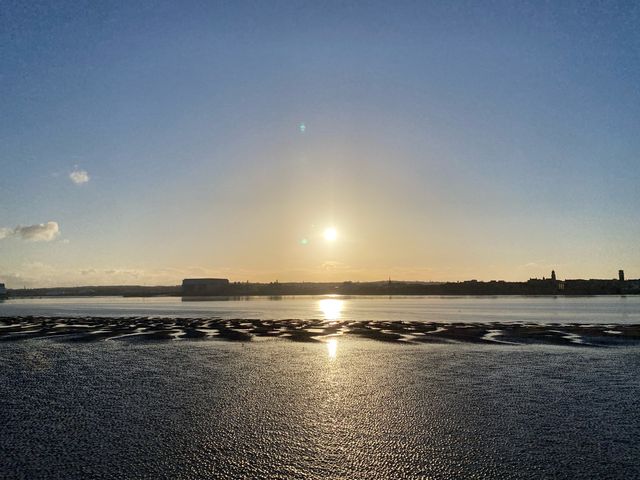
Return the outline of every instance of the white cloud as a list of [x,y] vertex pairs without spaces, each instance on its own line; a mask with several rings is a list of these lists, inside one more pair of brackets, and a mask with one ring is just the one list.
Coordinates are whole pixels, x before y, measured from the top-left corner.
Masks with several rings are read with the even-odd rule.
[[321,269],[330,271],[335,270],[347,270],[351,268],[350,266],[338,261],[324,261],[320,266]]
[[564,264],[560,263],[552,263],[541,261],[533,261],[527,263],[523,265],[519,265],[520,268],[531,269],[531,268],[536,269],[543,269],[547,270],[554,269]]
[[59,224],[56,222],[51,221],[46,223],[27,226],[18,226],[13,229],[5,228],[0,228],[0,240],[10,237],[16,237],[24,240],[38,242],[48,242],[54,240],[60,233]]
[[74,184],[78,185],[83,184],[89,182],[90,178],[90,177],[87,171],[85,170],[76,169],[69,174],[69,177]]

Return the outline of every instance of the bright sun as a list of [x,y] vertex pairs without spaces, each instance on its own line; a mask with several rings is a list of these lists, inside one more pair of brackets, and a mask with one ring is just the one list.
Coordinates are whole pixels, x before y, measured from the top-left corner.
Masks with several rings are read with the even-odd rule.
[[325,228],[323,235],[326,241],[335,241],[337,237],[337,232],[335,228],[331,227],[326,229]]

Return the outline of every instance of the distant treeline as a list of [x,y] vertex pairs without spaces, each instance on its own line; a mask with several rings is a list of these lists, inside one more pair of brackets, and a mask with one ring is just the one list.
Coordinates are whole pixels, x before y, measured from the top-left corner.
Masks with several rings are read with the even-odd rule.
[[181,296],[181,286],[82,286],[80,287],[57,287],[53,288],[13,289],[8,289],[8,296],[17,298],[22,297],[70,296],[134,296],[138,297],[155,296]]
[[[559,281],[548,279],[533,279],[526,282],[487,281],[472,281],[437,283],[393,281],[375,282],[355,282],[321,283],[313,282],[281,283],[277,282],[267,283],[232,282],[216,291],[214,295],[227,296],[251,296],[316,295],[332,294],[349,295],[596,295],[619,294],[640,294],[640,280],[571,280]],[[88,287],[74,287],[27,289],[15,289],[7,291],[10,297],[75,296],[182,296],[182,286],[90,286]]]

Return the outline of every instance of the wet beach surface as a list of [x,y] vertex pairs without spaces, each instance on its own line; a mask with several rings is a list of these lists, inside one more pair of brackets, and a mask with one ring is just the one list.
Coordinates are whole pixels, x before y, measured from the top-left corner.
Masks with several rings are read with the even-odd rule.
[[245,342],[264,337],[273,337],[299,342],[317,342],[340,336],[351,336],[387,342],[410,343],[448,343],[455,342],[520,345],[527,344],[546,344],[576,346],[608,347],[640,344],[640,325],[556,324],[537,324],[494,322],[488,323],[461,323],[397,321],[296,320],[229,319],[129,317],[116,318],[108,317],[89,317],[71,318],[27,316],[23,317],[0,317],[0,341],[14,341],[45,337],[68,342],[93,342],[107,339],[128,341],[163,340],[191,340],[220,339]]
[[[622,345],[612,349],[573,345],[472,343],[433,343],[376,341],[349,333],[313,342],[299,342],[255,335],[247,342],[218,339],[127,341],[103,338],[99,341],[68,341],[77,334],[65,334],[0,343],[0,478],[41,478],[275,478],[290,479],[353,478],[360,479],[411,478],[572,479],[576,478],[625,479],[639,477],[640,399],[640,347]],[[82,336],[105,328],[104,321],[97,321]],[[162,327],[184,333],[191,326],[177,327],[162,323]]]

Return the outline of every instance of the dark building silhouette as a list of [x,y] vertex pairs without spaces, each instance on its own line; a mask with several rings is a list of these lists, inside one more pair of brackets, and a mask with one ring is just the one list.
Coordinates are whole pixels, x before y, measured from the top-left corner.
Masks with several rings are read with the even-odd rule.
[[184,279],[182,283],[182,296],[202,296],[217,295],[225,292],[228,288],[230,283],[228,279],[216,278],[203,278],[199,279]]
[[0,283],[0,297],[2,297],[7,295],[7,291],[4,283]]
[[556,275],[555,270],[552,270],[551,275],[551,279],[552,281],[556,281]]
[[624,282],[625,281],[624,274],[624,270],[620,269],[619,272],[619,280],[620,282]]

